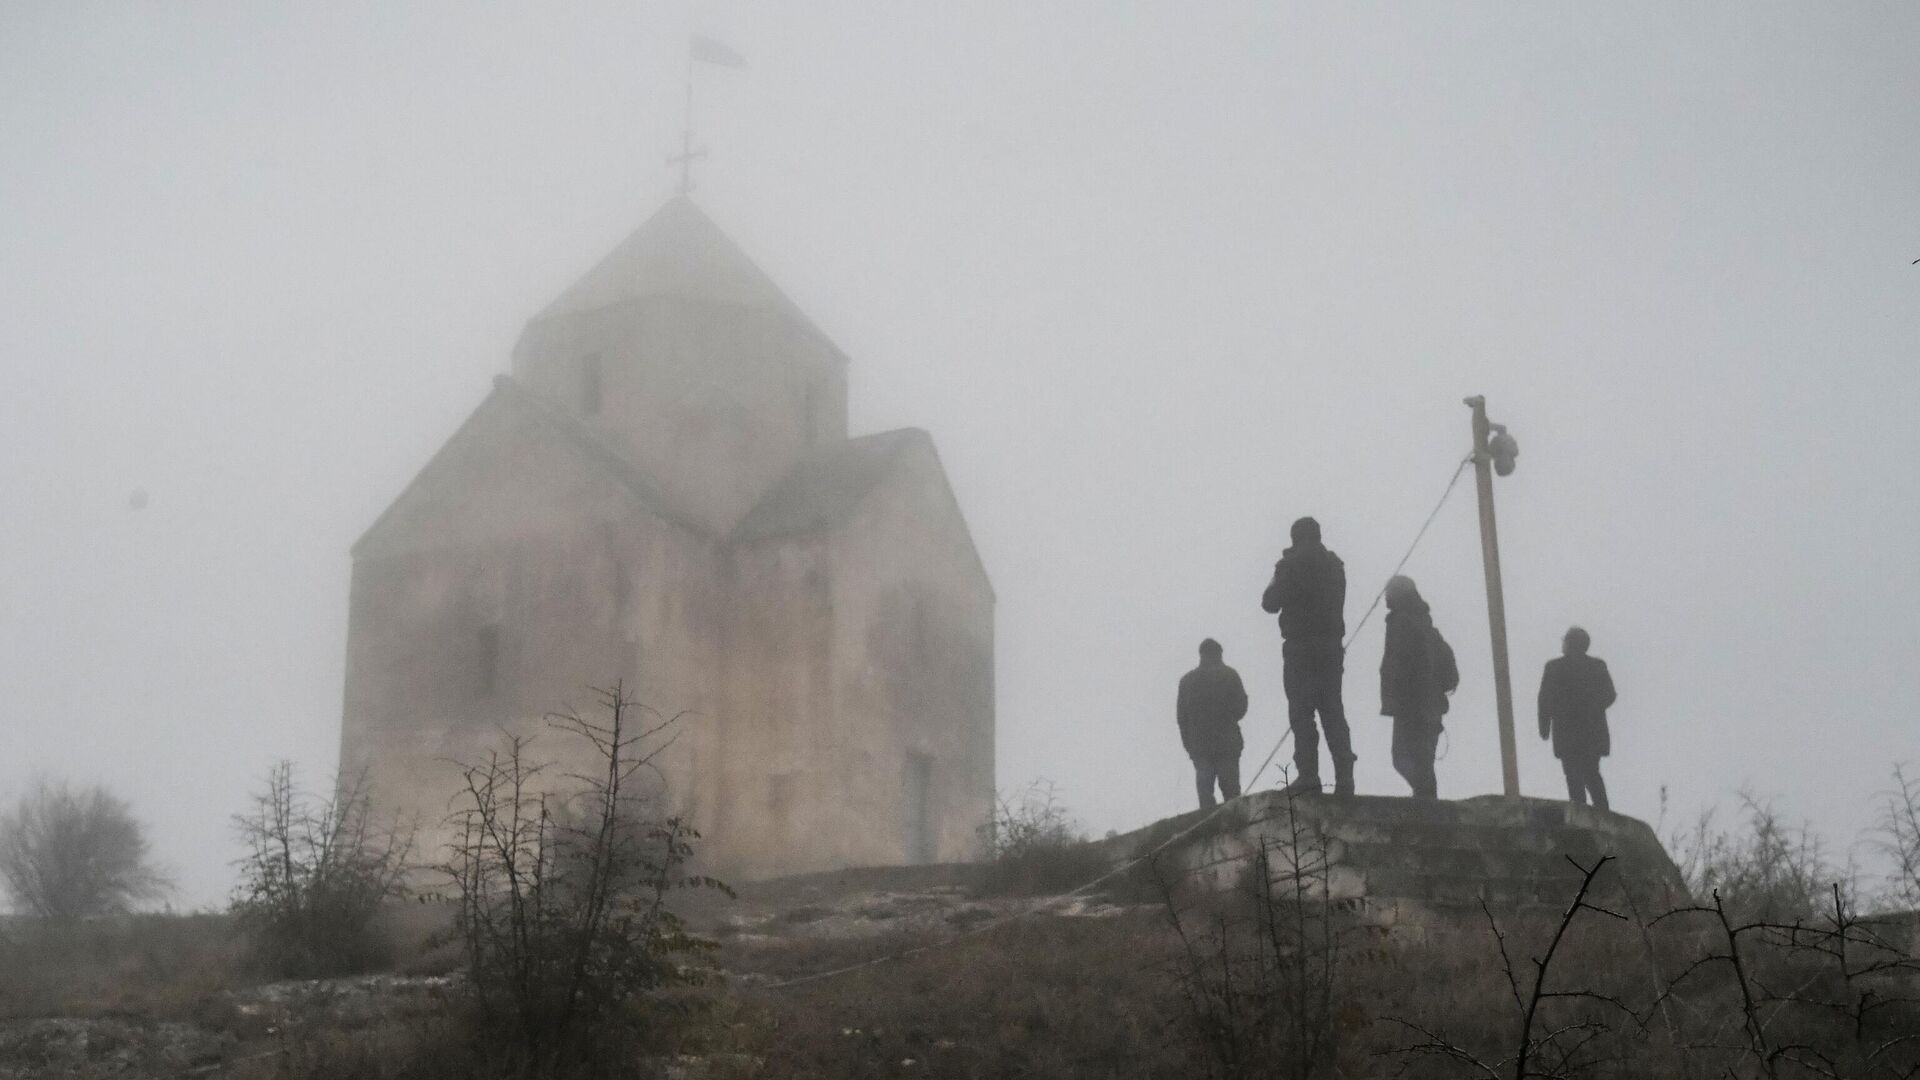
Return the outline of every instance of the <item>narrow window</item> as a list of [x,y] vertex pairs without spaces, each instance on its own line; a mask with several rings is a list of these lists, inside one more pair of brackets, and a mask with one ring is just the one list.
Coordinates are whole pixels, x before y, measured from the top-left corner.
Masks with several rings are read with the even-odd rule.
[[767,801],[769,827],[777,835],[787,834],[791,824],[790,820],[794,810],[794,797],[795,778],[793,772],[770,774]]
[[488,624],[479,629],[476,636],[476,688],[482,694],[491,695],[496,691],[498,684],[498,672],[500,645],[500,632],[498,624]]
[[603,387],[602,357],[598,354],[590,354],[583,359],[581,367],[580,384],[580,405],[582,413],[590,416],[599,414],[602,405]]

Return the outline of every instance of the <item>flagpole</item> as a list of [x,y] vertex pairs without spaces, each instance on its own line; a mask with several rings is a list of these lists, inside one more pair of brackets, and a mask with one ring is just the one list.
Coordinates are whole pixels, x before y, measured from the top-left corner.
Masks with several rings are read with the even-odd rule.
[[691,46],[688,51],[686,65],[685,108],[683,127],[683,140],[679,194],[684,197],[691,193],[690,171],[693,151],[692,140],[693,79],[694,61]]

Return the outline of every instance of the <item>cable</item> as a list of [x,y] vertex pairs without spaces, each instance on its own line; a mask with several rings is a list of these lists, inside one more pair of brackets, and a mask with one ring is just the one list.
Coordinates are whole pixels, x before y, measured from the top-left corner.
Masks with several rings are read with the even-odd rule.
[[[1469,456],[1460,462],[1441,496],[1387,580],[1400,574],[1457,485],[1460,477],[1473,459]],[[1359,622],[1343,644],[1343,650],[1351,644],[1377,608],[1385,594],[1387,586],[1383,584]]]
[[[1122,863],[1069,892],[1041,899],[1026,908],[977,925],[943,939],[835,968],[764,985],[766,990],[779,990],[836,977],[889,962],[906,959],[955,944],[970,937],[980,935],[1038,913],[1061,902],[1073,899],[1101,884],[1146,862],[1211,821],[1237,800],[1228,800],[1218,804],[1190,825],[1169,837],[1146,852]],[[1470,457],[1461,461],[1438,501],[1389,577],[1400,573],[1450,497],[1466,467],[1472,461]],[[1282,733],[1242,790],[1251,791],[1291,736],[1291,728]],[[1384,584],[1342,645],[1343,651],[1353,642],[1377,608],[1386,590]]]

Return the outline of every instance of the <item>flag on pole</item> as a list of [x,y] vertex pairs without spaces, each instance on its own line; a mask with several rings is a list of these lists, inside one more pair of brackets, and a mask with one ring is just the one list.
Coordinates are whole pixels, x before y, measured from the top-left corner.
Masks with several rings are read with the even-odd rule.
[[691,37],[691,56],[693,60],[730,68],[743,69],[747,66],[745,60],[741,55],[725,44],[715,39],[696,34]]

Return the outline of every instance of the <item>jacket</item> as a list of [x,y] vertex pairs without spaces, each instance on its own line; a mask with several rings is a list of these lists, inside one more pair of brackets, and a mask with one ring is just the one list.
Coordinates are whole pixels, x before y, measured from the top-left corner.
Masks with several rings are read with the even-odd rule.
[[1339,644],[1345,635],[1344,614],[1346,583],[1343,562],[1322,544],[1295,544],[1285,550],[1262,597],[1262,607],[1266,612],[1277,615],[1284,642],[1288,644]]
[[1551,737],[1556,758],[1602,757],[1610,754],[1610,732],[1605,712],[1616,700],[1616,692],[1605,661],[1583,654],[1556,657],[1545,665],[1538,698],[1539,728],[1542,739]]
[[1240,753],[1245,744],[1238,724],[1248,710],[1248,699],[1241,679],[1235,669],[1217,660],[1203,660],[1199,666],[1184,675],[1179,682],[1176,713],[1183,746],[1191,757],[1201,758]]
[[1415,596],[1397,603],[1390,602],[1385,622],[1385,646],[1380,670],[1381,680],[1381,714],[1397,717],[1437,717],[1446,713],[1450,703],[1447,695],[1444,648],[1439,632],[1432,622],[1429,604]]

